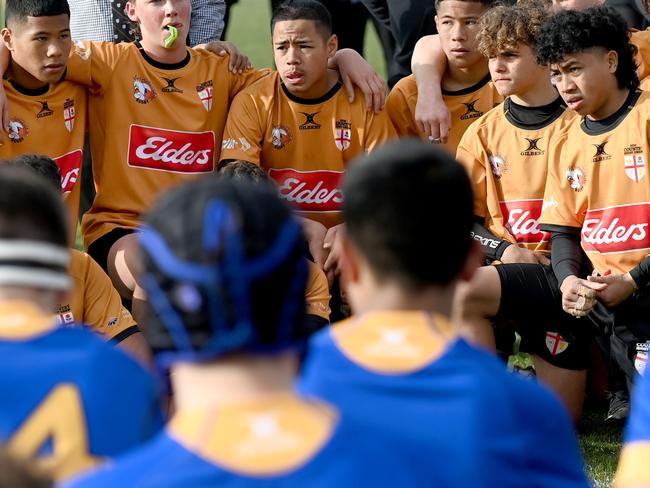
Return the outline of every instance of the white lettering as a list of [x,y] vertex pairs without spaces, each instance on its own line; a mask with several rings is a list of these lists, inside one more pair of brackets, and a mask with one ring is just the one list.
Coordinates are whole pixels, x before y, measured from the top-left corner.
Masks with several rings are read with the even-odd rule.
[[280,187],[280,192],[281,196],[289,201],[297,203],[314,204],[325,204],[331,201],[335,203],[342,203],[343,199],[341,191],[337,189],[330,190],[322,187],[324,183],[320,181],[312,188],[308,188],[306,182],[302,182],[295,178],[287,178]]
[[191,150],[192,144],[188,142],[180,148],[173,148],[173,142],[161,137],[154,136],[147,139],[145,143],[137,148],[135,152],[136,156],[142,160],[151,159],[164,162],[185,165],[189,165],[193,164],[204,165],[210,162],[210,156],[211,150],[207,149],[195,151]]
[[508,223],[514,235],[527,235],[529,234],[536,235],[541,233],[539,220],[531,217],[530,211],[521,209],[514,209],[509,212]]
[[584,241],[593,244],[611,244],[615,243],[626,242],[630,239],[638,241],[643,241],[647,235],[646,229],[649,223],[633,224],[628,227],[624,225],[619,225],[620,220],[617,216],[608,225],[600,219],[586,219],[584,223],[582,233]]

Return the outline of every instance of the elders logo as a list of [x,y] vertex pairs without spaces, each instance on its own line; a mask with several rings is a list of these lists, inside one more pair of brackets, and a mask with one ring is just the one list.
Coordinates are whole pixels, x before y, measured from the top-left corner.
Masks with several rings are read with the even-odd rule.
[[341,210],[343,199],[342,193],[339,187],[343,175],[343,171],[299,171],[291,169],[271,169],[269,173],[272,179],[278,184],[281,197],[292,203],[296,210],[312,212],[337,212]]
[[650,248],[650,236],[648,232],[648,227],[650,220],[650,203],[641,203],[587,211],[581,232],[583,248],[588,252],[611,253],[626,252]]
[[503,201],[499,202],[504,221],[506,222],[506,227],[517,242],[524,243],[537,243],[549,241],[550,237],[549,233],[541,231],[540,226],[539,219],[541,215],[543,204],[543,199],[529,200]]
[[81,168],[83,156],[82,150],[79,149],[55,158],[54,160],[59,168],[61,176],[61,191],[64,193],[68,193],[72,191],[78,180]]
[[214,168],[215,146],[215,140],[213,132],[190,132],[176,131],[135,125],[131,125],[130,130],[128,150],[128,166],[179,173],[205,173],[212,172]]

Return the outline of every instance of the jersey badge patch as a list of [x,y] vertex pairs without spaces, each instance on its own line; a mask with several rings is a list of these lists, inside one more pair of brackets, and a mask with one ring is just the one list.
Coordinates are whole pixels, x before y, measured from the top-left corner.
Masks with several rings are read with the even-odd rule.
[[73,324],[75,320],[69,304],[61,305],[57,308],[56,317],[58,324],[63,326]]
[[581,191],[583,189],[587,179],[582,168],[578,167],[571,167],[566,171],[565,175],[570,184],[571,189],[577,192]]
[[69,133],[73,132],[76,115],[75,105],[73,99],[67,99],[64,103],[64,109],[63,113],[65,126]]
[[633,145],[624,148],[624,166],[626,175],[633,181],[638,183],[645,175],[645,157],[641,147],[633,144]]
[[645,342],[636,344],[636,354],[634,360],[634,364],[635,368],[640,375],[643,375],[645,371],[648,357],[648,352],[650,349],[650,341]]
[[352,124],[348,121],[344,119],[340,119],[335,122],[335,143],[337,148],[341,151],[345,151],[350,147],[352,134],[351,127]]
[[213,100],[213,84],[212,80],[209,80],[200,84],[196,88],[198,96],[201,101],[204,108],[207,112],[211,111]]
[[508,165],[506,161],[502,156],[496,155],[490,155],[489,160],[493,175],[498,179],[499,179],[506,173],[508,169]]
[[12,143],[19,143],[23,141],[29,134],[29,130],[23,120],[17,119],[11,119],[9,122],[9,132],[8,136]]
[[292,141],[292,137],[289,130],[286,126],[281,125],[272,127],[272,144],[275,149],[282,149]]
[[135,77],[133,83],[134,89],[134,97],[135,101],[141,104],[146,104],[156,98],[157,94],[152,85],[150,81],[145,78]]
[[555,332],[547,331],[545,339],[546,347],[553,356],[560,354],[566,350],[569,344],[559,333]]

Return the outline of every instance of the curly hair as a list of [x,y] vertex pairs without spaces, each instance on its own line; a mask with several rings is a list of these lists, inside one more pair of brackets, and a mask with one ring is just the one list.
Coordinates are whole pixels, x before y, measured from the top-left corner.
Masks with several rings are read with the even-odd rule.
[[636,89],[639,85],[639,79],[636,71],[637,67],[634,59],[638,49],[630,41],[630,35],[626,24],[623,18],[613,10],[607,7],[600,6],[581,11],[563,11],[550,18],[543,26],[537,40],[537,57],[540,64],[558,63],[569,55],[597,47],[616,52],[618,56],[618,63],[615,75],[620,88]]
[[549,16],[548,11],[540,1],[521,2],[514,6],[498,6],[491,9],[482,16],[480,22],[481,28],[478,35],[478,49],[486,57],[492,56],[508,48],[512,48],[521,43],[529,46],[534,49],[536,45],[536,41],[542,26]]

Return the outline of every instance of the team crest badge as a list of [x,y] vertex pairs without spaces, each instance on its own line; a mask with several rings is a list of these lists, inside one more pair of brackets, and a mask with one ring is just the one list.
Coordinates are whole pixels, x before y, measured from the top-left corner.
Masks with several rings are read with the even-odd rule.
[[648,357],[648,351],[650,348],[650,342],[646,342],[642,343],[636,343],[636,354],[634,358],[634,364],[635,368],[640,375],[643,375],[645,371]]
[[345,151],[350,147],[351,141],[351,129],[335,129],[335,143],[337,148],[341,151]]
[[134,90],[134,97],[137,102],[141,104],[146,104],[156,98],[157,94],[153,88],[151,82],[144,78],[135,77],[133,82]]
[[546,333],[545,342],[546,346],[550,353],[554,356],[559,354],[565,351],[570,344],[558,333],[549,331]]
[[75,320],[69,304],[64,305],[60,305],[57,310],[57,314],[56,317],[58,324],[64,326],[74,324]]
[[581,191],[583,189],[586,182],[586,178],[583,170],[579,167],[571,167],[566,171],[565,175],[570,184],[571,189],[577,192]]
[[288,128],[284,126],[275,126],[272,130],[272,144],[275,149],[281,149],[291,142],[292,138]]
[[68,99],[64,103],[64,109],[63,113],[65,126],[69,133],[73,132],[76,115],[76,113],[74,104],[74,100]]
[[489,160],[493,174],[495,178],[500,179],[507,171],[508,167],[506,162],[504,158],[498,155],[490,155]]
[[209,112],[211,111],[213,100],[213,84],[211,79],[205,82],[198,85],[196,89],[199,97],[206,111]]
[[643,154],[628,154],[624,156],[624,162],[625,172],[628,177],[633,181],[638,183],[645,175],[645,159]]
[[29,131],[27,127],[23,121],[18,119],[11,119],[9,123],[9,131],[8,136],[12,143],[18,143],[22,142],[29,133]]

